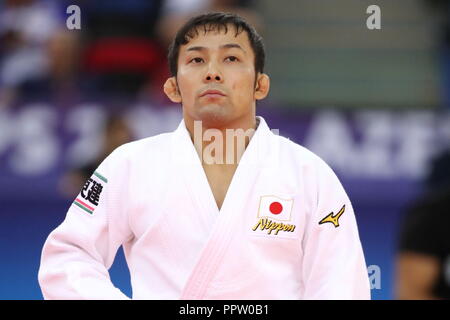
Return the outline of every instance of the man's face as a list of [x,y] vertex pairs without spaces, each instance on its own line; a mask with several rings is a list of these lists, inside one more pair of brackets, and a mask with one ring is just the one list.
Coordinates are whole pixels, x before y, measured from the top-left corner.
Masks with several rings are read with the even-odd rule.
[[178,62],[178,73],[176,78],[185,116],[193,120],[201,120],[207,125],[213,125],[220,126],[252,114],[255,106],[255,83],[254,54],[249,41],[247,33],[244,31],[235,36],[235,28],[230,25],[227,32],[214,30],[204,33],[203,28],[199,28],[199,33],[185,45],[180,47]]

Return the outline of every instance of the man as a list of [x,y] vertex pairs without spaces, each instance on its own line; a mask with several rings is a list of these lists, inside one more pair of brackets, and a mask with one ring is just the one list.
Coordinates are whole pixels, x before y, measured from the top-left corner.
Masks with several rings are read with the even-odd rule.
[[263,73],[264,49],[261,37],[239,16],[222,13],[209,13],[192,18],[180,29],[169,50],[169,62],[172,75],[165,84],[164,91],[173,102],[182,104],[183,120],[175,131],[126,144],[113,151],[92,175],[69,210],[64,222],[50,234],[43,248],[39,280],[45,299],[127,299],[125,295],[115,288],[109,279],[108,271],[119,247],[123,245],[130,272],[134,299],[370,299],[369,281],[352,205],[334,172],[318,157],[302,147],[271,132],[264,119],[255,115],[256,100],[262,100],[269,92],[269,77]]
[[450,299],[450,237],[448,231],[450,220],[449,208],[450,204],[450,148],[437,156],[431,163],[431,170],[425,181],[425,192],[411,203],[407,209],[401,223],[396,259],[395,295],[397,299],[428,299]]
[[448,231],[450,220],[449,208],[450,202],[450,188],[428,193],[416,200],[408,210],[402,222],[402,226],[396,258],[395,299],[413,300],[450,299],[450,237]]

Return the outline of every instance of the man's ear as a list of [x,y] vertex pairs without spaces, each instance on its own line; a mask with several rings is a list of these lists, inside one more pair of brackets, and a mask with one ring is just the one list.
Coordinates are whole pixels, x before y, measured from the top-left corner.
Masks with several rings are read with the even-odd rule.
[[265,98],[268,94],[270,87],[270,79],[268,75],[264,73],[258,73],[257,78],[255,91],[254,96],[256,100],[261,100]]
[[172,102],[177,103],[181,103],[182,99],[177,85],[176,79],[175,77],[171,77],[166,80],[166,81],[164,85],[164,91],[167,96]]

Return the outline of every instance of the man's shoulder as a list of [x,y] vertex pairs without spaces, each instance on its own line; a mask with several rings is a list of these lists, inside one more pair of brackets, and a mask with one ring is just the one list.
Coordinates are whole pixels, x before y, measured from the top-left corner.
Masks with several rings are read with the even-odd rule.
[[285,137],[276,135],[275,140],[279,147],[279,154],[278,161],[280,161],[280,167],[284,170],[289,170],[295,174],[301,172],[302,178],[309,183],[313,183],[315,181],[330,181],[338,179],[336,174],[330,165],[324,161],[321,157],[311,150]]
[[132,141],[124,144],[118,147],[112,152],[111,156],[116,159],[129,159],[145,157],[145,153],[149,153],[154,156],[165,152],[169,150],[171,139],[173,132],[168,132]]
[[286,137],[278,135],[274,135],[277,142],[281,148],[281,152],[285,154],[289,158],[294,158],[297,162],[301,163],[314,165],[321,164],[326,164],[324,160],[319,156],[311,150],[304,146],[303,146],[296,142]]

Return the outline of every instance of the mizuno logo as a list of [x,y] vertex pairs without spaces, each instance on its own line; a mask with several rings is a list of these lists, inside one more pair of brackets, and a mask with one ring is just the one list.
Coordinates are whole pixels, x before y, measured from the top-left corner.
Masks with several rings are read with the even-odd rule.
[[341,217],[345,210],[345,205],[343,205],[343,206],[336,215],[332,215],[335,213],[333,212],[332,212],[321,220],[319,223],[320,224],[326,223],[328,222],[332,223],[335,227],[339,227],[339,218]]

